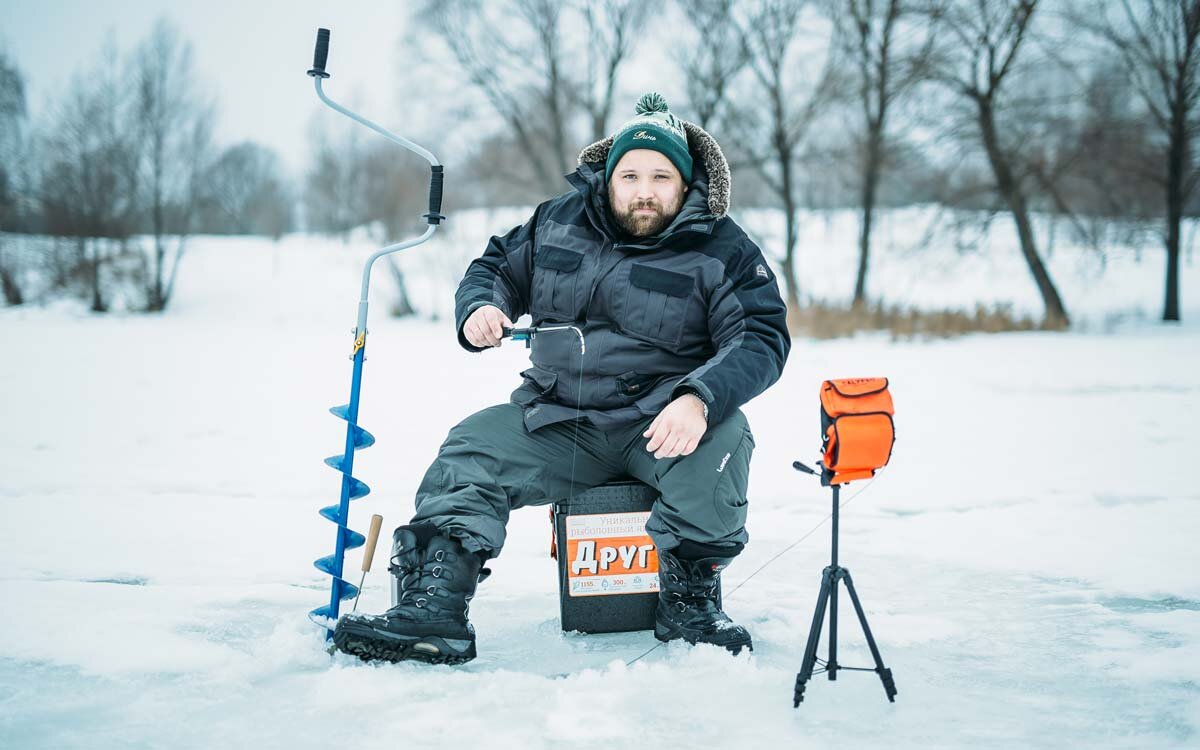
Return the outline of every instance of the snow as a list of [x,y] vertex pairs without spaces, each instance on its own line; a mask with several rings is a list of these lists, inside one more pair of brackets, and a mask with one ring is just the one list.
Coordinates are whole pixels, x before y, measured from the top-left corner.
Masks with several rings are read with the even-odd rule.
[[[843,747],[1188,747],[1200,743],[1200,497],[1187,468],[1200,445],[1200,327],[1155,325],[1163,254],[1114,254],[1100,273],[1078,249],[1056,249],[1064,296],[1084,330],[892,343],[885,334],[830,341],[797,340],[783,380],[745,408],[758,441],[751,480],[750,547],[724,574],[727,611],[755,635],[755,653],[736,658],[710,647],[656,647],[652,634],[562,635],[545,509],[515,512],[507,546],[471,606],[481,656],[461,668],[368,664],[325,652],[323,636],[304,615],[327,598],[328,582],[310,564],[332,548],[333,527],[315,513],[337,497],[338,478],[320,459],[340,451],[345,426],[325,410],[345,400],[361,263],[372,247],[293,235],[278,244],[248,238],[195,238],[171,309],[162,316],[95,316],[62,307],[0,310],[0,512],[0,598],[0,747],[443,746],[561,747],[565,743],[771,747],[804,743]],[[379,442],[356,456],[356,472],[374,491],[352,506],[351,526],[365,531],[371,513],[384,514],[386,530],[408,519],[415,487],[449,427],[474,410],[506,399],[527,356],[519,345],[473,356],[458,349],[450,323],[387,318],[391,282],[381,268],[375,278],[361,421]],[[822,569],[829,561],[829,494],[790,463],[817,458],[816,387],[825,377],[888,375],[897,402],[897,442],[892,465],[872,482],[849,485],[841,519],[840,562],[850,569],[899,697],[889,705],[875,674],[843,671],[836,682],[814,677],[799,710],[790,703]],[[922,216],[890,214],[874,283],[931,307],[990,298],[1036,312],[1027,280],[1002,237],[984,254],[906,250]],[[402,260],[419,305],[448,312],[444,290],[487,238],[523,220],[522,212],[464,216],[445,237]],[[852,223],[838,216],[815,233],[800,261],[806,291],[835,297],[852,287]],[[839,661],[853,667],[871,663],[846,596],[841,597]],[[387,607],[388,578],[378,556],[359,607],[371,613]],[[1184,258],[1184,318],[1194,322],[1200,273]],[[807,538],[747,579],[806,533]]]

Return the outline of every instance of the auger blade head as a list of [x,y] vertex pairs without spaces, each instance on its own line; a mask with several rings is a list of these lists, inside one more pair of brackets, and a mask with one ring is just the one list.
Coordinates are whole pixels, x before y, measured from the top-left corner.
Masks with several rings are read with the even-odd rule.
[[332,631],[337,624],[328,605],[316,608],[308,613],[308,617],[313,623],[326,629]]

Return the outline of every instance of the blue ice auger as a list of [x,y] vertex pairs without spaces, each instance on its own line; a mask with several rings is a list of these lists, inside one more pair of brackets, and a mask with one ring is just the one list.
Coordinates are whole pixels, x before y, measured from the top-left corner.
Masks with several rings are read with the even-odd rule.
[[349,503],[368,494],[370,490],[366,484],[352,476],[354,451],[373,445],[375,438],[358,424],[359,398],[367,330],[368,291],[371,267],[379,257],[423,243],[430,238],[445,217],[440,213],[443,183],[443,167],[432,153],[331,101],[323,92],[322,83],[330,75],[325,71],[330,33],[328,29],[318,29],[313,68],[307,74],[313,78],[317,95],[328,106],[426,159],[431,165],[431,179],[429,196],[429,212],[422,215],[430,226],[420,238],[385,247],[369,257],[363,272],[352,354],[353,368],[349,403],[331,408],[333,414],[347,422],[344,453],[325,459],[325,463],[342,474],[340,502],[319,510],[320,515],[338,526],[334,554],[315,560],[314,567],[333,577],[329,603],[311,611],[308,617],[326,629],[326,637],[330,638],[338,617],[340,601],[356,597],[358,587],[342,578],[345,551],[362,546],[365,540],[363,535],[347,527]]

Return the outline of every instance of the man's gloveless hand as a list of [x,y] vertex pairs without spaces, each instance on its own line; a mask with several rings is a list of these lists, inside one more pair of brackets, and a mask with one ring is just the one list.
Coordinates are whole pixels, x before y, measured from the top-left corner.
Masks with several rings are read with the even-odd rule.
[[659,459],[691,454],[696,448],[707,429],[707,422],[704,416],[704,404],[696,395],[688,393],[676,398],[661,411],[642,435],[650,440],[645,448]]
[[482,348],[489,347],[500,347],[503,334],[503,327],[513,327],[513,324],[500,308],[490,305],[485,305],[475,310],[468,318],[463,327],[463,333],[468,342],[474,346]]

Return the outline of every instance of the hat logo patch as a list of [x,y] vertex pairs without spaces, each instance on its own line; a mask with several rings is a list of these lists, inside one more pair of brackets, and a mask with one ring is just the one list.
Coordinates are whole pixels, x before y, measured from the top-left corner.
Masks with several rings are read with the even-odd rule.
[[766,278],[769,278],[768,272],[762,264],[758,264],[756,267],[756,275]]
[[643,139],[652,141],[656,141],[657,138],[643,130],[636,132],[633,136],[634,139]]

